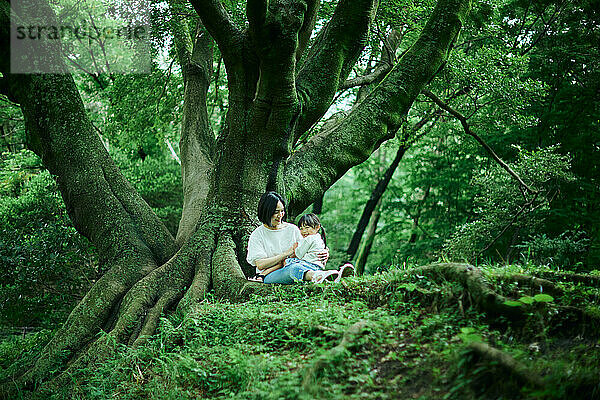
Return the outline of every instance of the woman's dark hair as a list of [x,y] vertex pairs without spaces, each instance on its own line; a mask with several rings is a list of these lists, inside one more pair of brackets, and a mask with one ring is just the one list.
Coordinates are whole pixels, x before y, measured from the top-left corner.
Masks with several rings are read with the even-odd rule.
[[287,213],[286,205],[285,201],[282,196],[272,190],[263,194],[260,199],[258,205],[258,219],[263,223],[270,227],[271,227],[271,219],[275,212],[277,205],[280,200],[283,205],[284,209],[284,220]]
[[321,226],[321,229],[320,234],[322,238],[325,245],[326,247],[326,239],[325,230],[320,221],[317,215],[313,213],[309,213],[300,217],[298,221],[298,227],[304,226],[308,226],[314,228],[318,228],[316,227]]

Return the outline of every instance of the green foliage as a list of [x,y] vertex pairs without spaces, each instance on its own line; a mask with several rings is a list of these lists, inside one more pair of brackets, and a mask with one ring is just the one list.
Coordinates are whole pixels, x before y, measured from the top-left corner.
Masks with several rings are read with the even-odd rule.
[[55,182],[47,171],[42,171],[39,158],[32,153],[25,150],[15,154],[3,153],[0,163],[0,258],[0,322],[24,327],[41,324],[54,324],[63,319],[77,300],[82,297],[99,273],[95,254],[88,241],[77,233],[70,223],[62,200],[58,194]]
[[548,237],[545,233],[533,235],[529,240],[524,241],[522,245],[514,246],[522,249],[521,253],[524,257],[526,261],[535,264],[541,264],[563,266],[569,266],[575,270],[577,260],[582,260],[589,247],[590,239],[583,237],[583,233],[563,232],[558,237],[552,238]]
[[[161,319],[157,333],[144,345],[133,348],[122,346],[105,362],[77,372],[73,379],[74,384],[59,391],[37,393],[38,397],[57,400],[73,398],[102,399],[116,397],[123,399],[188,399],[199,398],[222,399],[347,399],[440,398],[455,399],[504,398],[557,399],[581,387],[593,390],[593,375],[598,369],[598,349],[595,343],[546,337],[543,342],[531,342],[540,329],[537,315],[524,323],[530,324],[527,330],[498,330],[487,325],[485,316],[466,306],[461,312],[456,303],[463,289],[450,282],[436,283],[411,271],[393,269],[388,272],[365,277],[346,279],[345,284],[317,287],[309,284],[275,288],[272,294],[255,297],[245,303],[227,303],[208,297],[185,316],[175,313]],[[463,352],[464,345],[474,341],[485,341],[531,366],[532,372],[544,371],[549,388],[542,392],[523,383],[492,363],[485,362]],[[5,378],[32,360],[51,336],[51,332],[44,331],[33,334],[12,336],[0,342],[0,380]],[[338,347],[349,327],[361,320],[366,322],[366,328],[343,348]],[[581,286],[569,285],[574,292],[551,301],[563,305],[578,293],[582,304],[591,300]],[[537,294],[528,297],[540,303],[549,301],[548,295]],[[488,269],[487,273],[492,278],[505,269]],[[314,370],[313,382],[307,384],[305,375]],[[494,289],[500,291],[503,285],[498,283]]]
[[143,159],[148,155],[159,157],[169,153],[167,141],[171,142],[174,147],[178,146],[182,108],[183,86],[181,73],[172,71],[178,68],[172,64],[165,70],[154,66],[150,74],[138,74],[116,75],[110,85],[103,89],[97,87],[84,76],[79,78],[78,85],[85,100],[93,123],[100,128],[102,136],[111,146],[115,146],[134,159]]
[[173,235],[176,234],[182,210],[183,196],[181,185],[181,166],[173,159],[167,156],[148,156],[143,161],[139,159],[131,159],[115,149],[112,155],[123,174],[164,223]]
[[523,296],[518,299],[518,301],[510,300],[506,300],[503,304],[510,306],[516,306],[531,305],[535,303],[548,303],[554,301],[553,297],[546,294],[540,293],[533,296]]
[[464,259],[473,262],[483,255],[501,252],[509,257],[511,248],[525,238],[534,237],[549,209],[549,204],[560,191],[561,185],[573,179],[569,171],[569,158],[556,153],[555,147],[534,151],[520,150],[518,161],[511,166],[535,193],[526,193],[504,170],[497,166],[485,171],[475,178],[475,185],[480,189],[475,201],[475,216],[473,220],[460,226],[445,245],[445,252],[452,259]]

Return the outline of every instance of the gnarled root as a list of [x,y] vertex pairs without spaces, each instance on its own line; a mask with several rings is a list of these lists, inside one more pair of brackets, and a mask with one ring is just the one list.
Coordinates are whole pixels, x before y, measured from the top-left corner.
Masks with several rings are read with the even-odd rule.
[[435,279],[441,279],[459,283],[467,290],[479,310],[484,312],[493,318],[502,315],[514,320],[525,318],[525,313],[521,307],[512,307],[505,304],[507,298],[495,292],[486,281],[480,270],[468,264],[444,263],[439,264],[434,264],[410,270],[410,273],[416,274],[427,275]]
[[347,330],[346,330],[340,343],[317,358],[305,371],[302,386],[304,390],[310,393],[315,392],[317,381],[322,372],[330,363],[338,361],[348,349],[355,345],[357,338],[364,332],[368,325],[368,321],[361,320],[350,326]]
[[[46,348],[34,367],[17,380],[15,387],[39,387],[39,383],[46,381],[41,387],[59,387],[70,382],[72,372],[101,361],[114,350],[114,343],[138,345],[155,331],[163,311],[173,306],[183,295],[190,283],[196,292],[204,292],[208,289],[210,276],[209,265],[205,264],[195,269],[197,262],[207,257],[214,249],[214,241],[209,233],[199,230],[198,234],[193,238],[168,261],[159,267],[148,268],[130,264],[129,268],[134,270],[147,269],[152,271],[145,276],[139,278],[129,288],[125,283],[113,276],[118,273],[126,274],[127,270],[113,268],[99,281],[71,315],[66,324]],[[93,338],[104,327],[108,333],[100,337]],[[195,276],[209,277],[208,279],[194,279]],[[57,371],[58,375],[51,377]]]
[[544,380],[538,375],[529,370],[526,366],[514,358],[510,355],[487,344],[482,342],[472,342],[466,347],[471,351],[487,361],[495,362],[502,368],[523,382],[527,383],[532,386],[540,388],[544,386]]
[[99,332],[109,319],[111,313],[121,300],[126,292],[149,271],[157,267],[149,254],[133,255],[120,259],[102,278],[100,278],[72,312],[65,323],[42,351],[34,366],[22,376],[15,380],[20,383],[32,385],[45,379],[62,366],[75,354],[83,348]]
[[235,242],[232,235],[228,232],[222,232],[219,237],[213,259],[212,269],[213,273],[213,287],[218,298],[226,298],[232,301],[242,301],[248,299],[251,294],[270,293],[272,290],[272,286],[261,283],[251,282],[246,279],[238,261]]

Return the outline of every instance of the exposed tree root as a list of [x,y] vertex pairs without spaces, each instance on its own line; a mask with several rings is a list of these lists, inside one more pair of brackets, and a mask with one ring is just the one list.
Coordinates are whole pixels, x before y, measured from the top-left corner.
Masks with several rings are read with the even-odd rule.
[[486,344],[482,342],[473,342],[468,345],[468,349],[487,361],[496,362],[500,367],[516,377],[523,382],[525,382],[532,386],[540,388],[544,386],[544,382],[542,378],[528,369],[525,365],[518,361],[510,355]]
[[480,311],[486,312],[491,317],[497,317],[501,315],[513,320],[523,319],[526,316],[524,310],[520,307],[512,307],[505,304],[507,298],[497,293],[489,286],[480,270],[468,264],[440,263],[417,268],[409,271],[412,274],[423,275],[427,275],[435,279],[441,279],[459,283],[466,289]]
[[500,275],[499,278],[504,281],[509,282],[515,282],[520,285],[530,287],[533,291],[537,291],[539,293],[547,293],[554,296],[560,296],[565,292],[553,282],[549,280],[521,274],[510,274],[508,275]]
[[157,266],[145,255],[124,258],[112,267],[91,289],[71,313],[67,320],[54,337],[43,349],[34,366],[21,377],[19,381],[34,383],[43,380],[53,371],[59,369],[79,350],[89,342],[100,329],[104,326],[110,315],[128,289],[134,285],[135,281],[141,279],[143,271],[151,270]]
[[240,266],[238,261],[235,243],[231,234],[227,232],[222,232],[219,237],[216,250],[213,257],[212,274],[213,287],[217,298],[226,298],[231,301],[238,301],[247,300],[251,294],[264,294],[271,293],[273,286],[261,283],[253,282],[249,282],[246,278]]
[[600,276],[584,274],[572,273],[557,272],[549,271],[540,271],[536,273],[536,274],[543,278],[548,279],[557,280],[575,283],[580,283],[584,284],[588,286],[596,287],[600,287]]
[[302,386],[305,391],[312,393],[316,391],[316,384],[319,377],[329,364],[337,360],[344,355],[345,352],[354,345],[356,340],[365,330],[368,325],[368,321],[362,320],[353,324],[346,330],[340,343],[317,358],[317,360],[305,370]]
[[[173,306],[185,294],[185,288],[193,282],[196,261],[212,252],[213,246],[210,239],[184,246],[177,254],[164,264],[138,280],[130,289],[124,284],[118,284],[119,280],[112,276],[114,270],[125,273],[114,268],[101,279],[73,312],[63,327],[46,347],[34,366],[22,376],[16,379],[17,386],[33,388],[45,380],[44,387],[60,387],[61,383],[69,383],[71,375],[77,370],[101,361],[114,350],[110,343],[138,345],[154,332],[163,311]],[[202,289],[198,279],[193,288],[199,292],[208,289],[208,280]],[[103,326],[109,329],[107,334],[99,338],[93,338]],[[91,304],[96,298],[112,300],[105,303]],[[205,232],[198,231],[198,237],[206,240]],[[201,274],[209,275],[208,268],[201,268]],[[127,265],[136,265],[130,259]],[[112,318],[114,322],[106,324]]]

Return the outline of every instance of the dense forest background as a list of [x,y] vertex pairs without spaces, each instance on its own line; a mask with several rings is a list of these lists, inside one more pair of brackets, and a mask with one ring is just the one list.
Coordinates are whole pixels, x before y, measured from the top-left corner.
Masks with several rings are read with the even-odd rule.
[[[351,260],[366,277],[441,261],[459,262],[506,271],[539,270],[557,272],[565,271],[599,277],[600,271],[600,3],[592,0],[490,0],[476,1],[447,62],[415,102],[395,138],[384,143],[366,162],[350,170],[308,209],[320,214],[331,253],[330,267]],[[11,339],[37,334],[42,342],[62,321],[104,271],[95,248],[76,231],[68,217],[55,181],[35,154],[26,149],[26,131],[19,106],[0,95],[0,319],[4,370],[17,358]],[[157,6],[153,7],[152,70],[150,74],[120,74],[74,68],[73,75],[95,129],[123,173],[175,236],[182,209],[181,169],[179,153],[184,84],[168,22],[170,17],[193,18],[188,10]],[[373,90],[416,39],[436,2],[429,0],[383,0],[379,7],[365,50],[326,115],[312,130],[334,125]],[[226,73],[220,54],[215,47],[214,70],[207,97],[210,122],[215,133],[220,131],[228,107]],[[317,24],[332,14],[336,1],[322,3]],[[223,383],[225,392],[202,391],[202,396],[236,392]],[[598,313],[597,286],[590,302]],[[224,2],[235,17],[236,2]],[[465,389],[444,389],[449,397]],[[231,318],[229,308],[220,314]],[[474,333],[463,329],[462,336]]]

